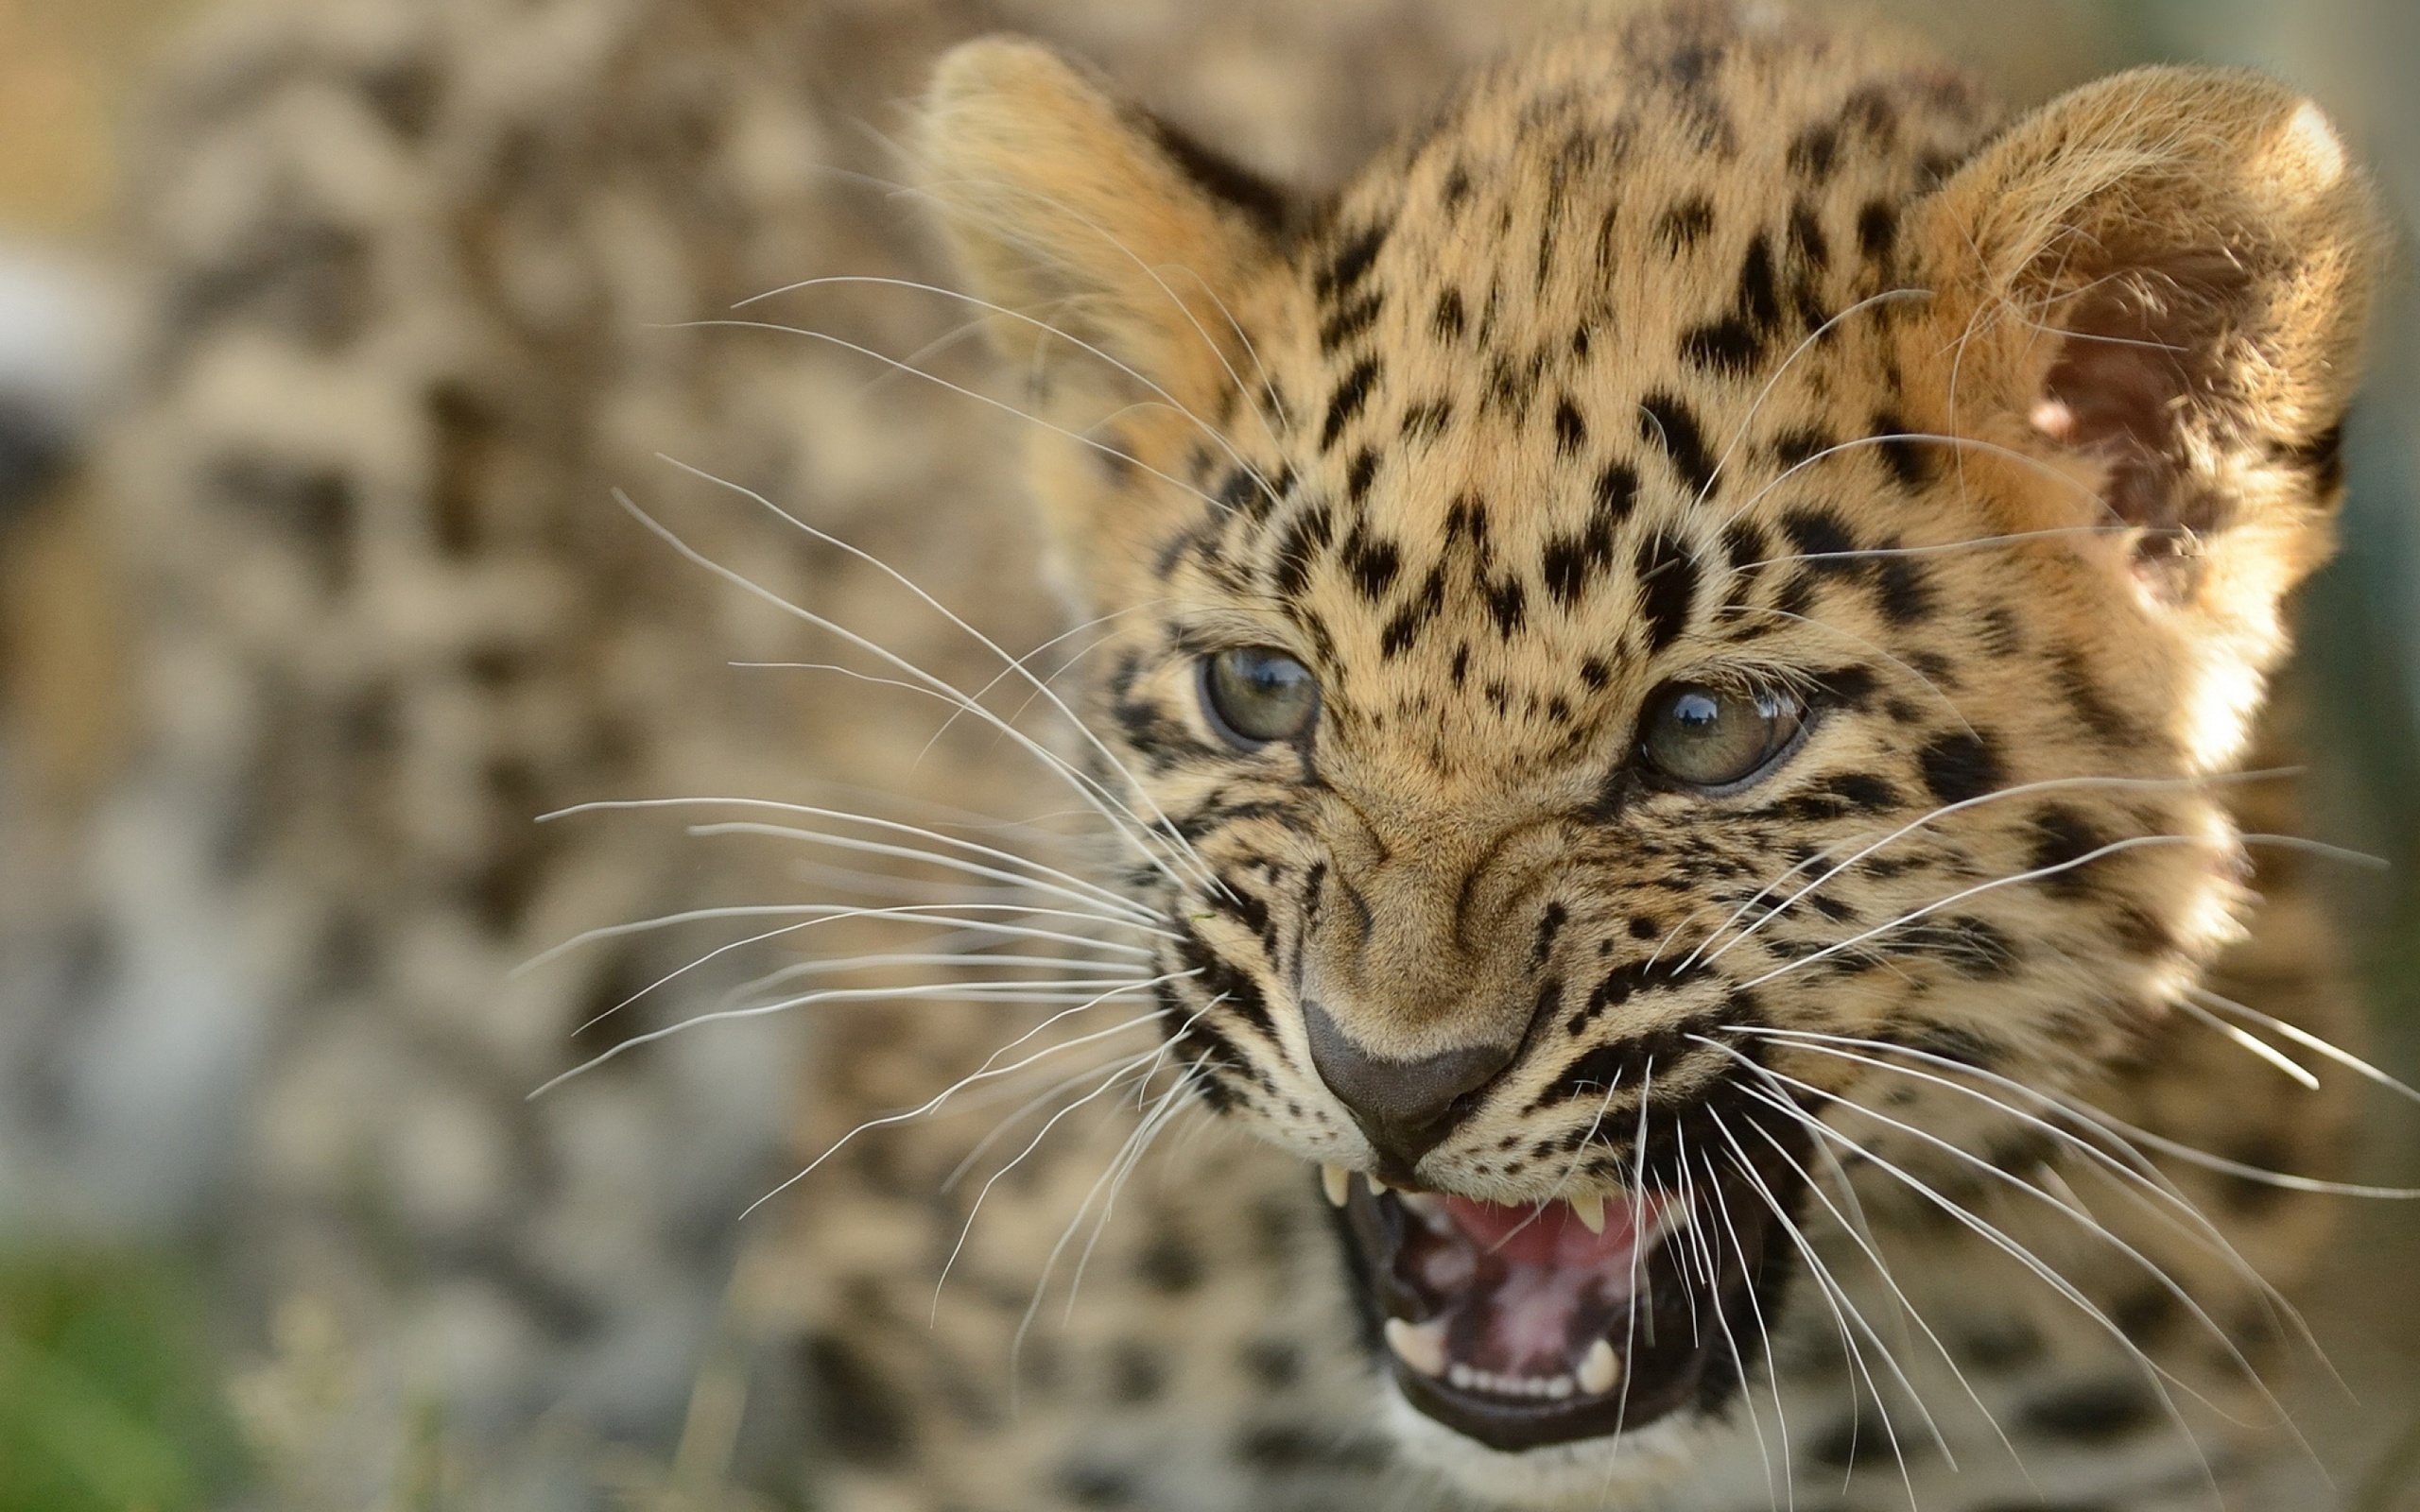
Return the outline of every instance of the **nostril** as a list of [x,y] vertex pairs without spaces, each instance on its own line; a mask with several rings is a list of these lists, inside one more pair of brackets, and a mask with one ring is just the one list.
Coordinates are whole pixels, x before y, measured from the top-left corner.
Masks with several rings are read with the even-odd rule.
[[1406,1059],[1377,1056],[1356,1042],[1320,1004],[1305,1001],[1303,1012],[1312,1061],[1323,1083],[1346,1105],[1373,1141],[1409,1164],[1441,1141],[1458,1120],[1457,1100],[1486,1085],[1510,1063],[1517,1045],[1475,1045]]

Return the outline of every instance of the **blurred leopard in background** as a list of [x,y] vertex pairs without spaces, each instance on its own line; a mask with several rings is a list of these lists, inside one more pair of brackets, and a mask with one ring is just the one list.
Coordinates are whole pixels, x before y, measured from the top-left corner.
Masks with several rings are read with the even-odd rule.
[[[94,1066],[245,1023],[278,1070],[233,1158],[255,1297],[322,1297],[378,1346],[372,1370],[510,1421],[568,1398],[610,1429],[681,1391],[716,1299],[656,1274],[686,1244],[725,1269],[741,1207],[798,1167],[764,1133],[800,1066],[804,1177],[742,1266],[722,1330],[789,1344],[728,1433],[840,1506],[1316,1506],[1389,1500],[1690,1507],[2265,1504],[2284,1440],[2260,1383],[2293,1342],[2279,1283],[2309,1254],[2350,1106],[2277,1047],[2350,1034],[2276,782],[2255,730],[2291,587],[2324,558],[2377,237],[2361,177],[2315,109],[2252,75],[2138,70],[2009,117],[1955,72],[1891,38],[1709,5],[1549,25],[1389,147],[1425,92],[1498,47],[1437,11],[1339,8],[1322,25],[1383,60],[1358,94],[1305,79],[1253,155],[1334,194],[1281,188],[1037,45],[977,42],[943,60],[910,144],[866,143],[909,79],[838,77],[827,60],[919,52],[1018,13],[347,6],[225,27],[162,116],[152,387],[119,453],[158,659],[138,767],[94,833],[104,928],[55,967],[111,1010]],[[715,1029],[666,1037],[525,1107],[518,1095],[646,1029],[786,1002],[816,1016],[780,1056]],[[302,1480],[357,1493],[406,1455],[371,1395],[363,1422],[296,1447]],[[518,822],[574,803],[725,797],[711,863],[636,814]],[[695,915],[754,905],[747,933],[809,960],[699,953]],[[798,614],[866,631],[839,682],[799,664]],[[855,552],[889,561],[1033,662],[1005,663]],[[1044,528],[1026,541],[999,472],[1021,440]],[[683,922],[621,933],[496,986],[540,949],[650,915]],[[873,268],[962,290],[789,285]],[[1115,58],[1109,13],[1051,31]],[[969,396],[869,366],[912,352]],[[1004,388],[959,341],[974,323],[1006,357]],[[988,1117],[909,1119],[955,1086]],[[97,1070],[67,1100],[139,1095]],[[891,218],[832,205],[908,191]]]

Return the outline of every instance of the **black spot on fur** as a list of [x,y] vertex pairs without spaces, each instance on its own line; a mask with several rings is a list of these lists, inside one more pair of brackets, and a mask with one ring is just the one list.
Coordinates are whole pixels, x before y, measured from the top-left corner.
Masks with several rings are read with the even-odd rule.
[[1580,665],[1579,672],[1582,682],[1592,690],[1601,691],[1610,682],[1610,668],[1601,659],[1590,657],[1583,659]]
[[2152,1426],[2162,1418],[2160,1401],[2146,1383],[2131,1378],[2115,1378],[2072,1383],[2052,1389],[2021,1404],[2018,1420],[2024,1429],[2041,1435],[2086,1443],[2104,1443]]
[[2037,879],[2037,885],[2056,897],[2077,898],[2092,890],[2091,865],[2075,866],[2083,857],[2109,843],[2096,828],[2069,806],[2047,804],[2032,816],[2033,836],[2028,869],[2066,868]]
[[1313,507],[1297,516],[1284,530],[1271,564],[1271,583],[1281,596],[1291,597],[1301,594],[1320,553],[1325,549],[1332,538],[1332,523],[1325,507]]
[[1713,227],[1714,213],[1712,203],[1703,196],[1692,196],[1675,201],[1661,214],[1654,224],[1653,234],[1669,254],[1676,256],[1697,245]]
[[1171,1295],[1181,1295],[1197,1289],[1204,1279],[1205,1267],[1199,1252],[1174,1230],[1164,1229],[1154,1234],[1135,1262],[1135,1275],[1153,1290]]
[[1889,201],[1875,199],[1864,205],[1858,215],[1857,232],[1860,251],[1869,262],[1882,263],[1889,259],[1894,247],[1897,228],[1897,212]]
[[1737,375],[1750,370],[1764,354],[1765,343],[1751,325],[1734,316],[1692,328],[1683,335],[1680,351],[1683,358],[1695,366],[1710,371]]
[[1936,601],[1924,569],[1917,561],[1902,557],[1885,557],[1874,560],[1874,584],[1877,603],[1888,622],[1901,626],[1918,623],[1932,615]]
[[1882,440],[1877,449],[1894,479],[1902,488],[1911,490],[1919,489],[1930,481],[1932,474],[1931,461],[1927,453],[1927,443],[1911,439],[1892,439],[1910,435],[1902,421],[1896,414],[1886,412],[1875,415],[1873,434]]
[[1384,297],[1382,291],[1374,291],[1358,297],[1342,306],[1322,324],[1318,337],[1322,353],[1332,353],[1368,330],[1375,320],[1383,306]]
[[1827,121],[1804,129],[1793,141],[1787,152],[1787,161],[1790,169],[1819,185],[1828,180],[1836,165],[1839,144],[1838,129]]
[[1806,569],[1819,576],[1853,576],[1861,569],[1862,559],[1851,555],[1859,549],[1843,518],[1826,507],[1793,508],[1784,515],[1779,524],[1795,556],[1806,559]]
[[1322,452],[1332,448],[1345,427],[1366,404],[1379,375],[1379,363],[1375,357],[1365,357],[1354,367],[1339,384],[1331,396],[1322,427],[1321,445]]
[[1776,437],[1772,443],[1776,459],[1786,468],[1795,468],[1807,463],[1829,449],[1834,443],[1832,438],[1821,430],[1809,428],[1793,428]]
[[1568,916],[1564,904],[1557,902],[1548,904],[1542,914],[1532,949],[1530,964],[1532,971],[1542,968],[1549,956],[1556,939]]
[[1404,412],[1400,424],[1400,433],[1407,439],[1430,439],[1443,433],[1451,420],[1453,409],[1451,402],[1442,397],[1412,404]]
[[1660,532],[1640,545],[1635,563],[1641,593],[1641,612],[1646,625],[1649,655],[1656,654],[1671,644],[1685,630],[1694,607],[1700,573],[1680,541]]
[[910,1456],[912,1415],[907,1402],[891,1383],[846,1341],[834,1333],[816,1333],[804,1340],[800,1356],[811,1389],[818,1439],[844,1463],[873,1469],[893,1469],[905,1464]]
[[1384,538],[1368,536],[1357,524],[1347,537],[1341,555],[1357,588],[1364,598],[1373,603],[1382,600],[1396,579],[1400,566],[1400,555],[1395,545]]
[[2123,747],[2136,741],[2135,725],[2109,700],[2081,653],[2068,648],[2058,653],[2053,678],[2065,707],[2105,745]]
[[1373,266],[1392,229],[1390,224],[1380,223],[1354,233],[1341,243],[1332,260],[1314,276],[1315,290],[1322,301],[1338,301],[1352,293]]
[[2331,496],[2342,487],[2343,480],[2342,426],[2339,424],[2326,429],[2307,442],[2290,449],[2288,455],[2292,464],[2303,470],[2314,493],[2323,500]]
[[1481,584],[1492,616],[1495,621],[1500,636],[1508,640],[1519,631],[1526,619],[1526,593],[1519,578],[1508,577],[1499,581]]
[[1459,290],[1448,288],[1439,294],[1431,319],[1431,330],[1440,341],[1458,341],[1465,332],[1466,318],[1463,301]]
[[1272,181],[1221,155],[1164,120],[1146,114],[1145,119],[1156,143],[1188,180],[1241,213],[1267,233],[1283,232],[1291,218],[1292,206],[1286,193]]
[[1803,262],[1819,271],[1828,266],[1830,259],[1829,244],[1815,208],[1802,200],[1793,207],[1789,219],[1789,239],[1792,250]]
[[1703,495],[1712,488],[1714,465],[1696,417],[1681,399],[1667,392],[1656,392],[1640,401],[1640,437],[1662,449],[1693,495]]
[[1542,552],[1541,576],[1550,595],[1568,608],[1585,594],[1590,579],[1612,563],[1616,530],[1635,506],[1637,484],[1636,472],[1625,465],[1615,462],[1599,474],[1589,523],[1579,535],[1551,537]]
[[1574,403],[1566,396],[1557,402],[1554,418],[1558,455],[1566,456],[1576,454],[1585,443],[1587,431],[1584,420]]
[[1441,610],[1443,602],[1444,574],[1442,563],[1431,570],[1419,593],[1393,615],[1381,633],[1381,659],[1391,659],[1409,648],[1426,624]]
[[1743,257],[1736,295],[1738,315],[1760,332],[1771,332],[1778,326],[1781,315],[1773,261],[1768,237],[1761,232],[1753,238]]
[[1962,802],[1997,790],[2004,782],[2003,766],[1992,745],[1977,734],[1962,730],[1942,733],[1918,752],[1918,763],[1927,787],[1940,803]]
[[1364,501],[1373,482],[1379,464],[1379,457],[1374,449],[1365,447],[1357,453],[1348,470],[1347,484],[1347,495],[1350,502],[1357,506]]

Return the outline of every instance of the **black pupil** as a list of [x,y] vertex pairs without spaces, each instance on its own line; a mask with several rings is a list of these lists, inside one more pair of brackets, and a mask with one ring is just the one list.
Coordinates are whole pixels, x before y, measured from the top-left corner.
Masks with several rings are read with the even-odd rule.
[[1223,651],[1212,659],[1205,680],[1209,700],[1220,723],[1236,737],[1253,744],[1294,738],[1307,729],[1317,711],[1317,687],[1308,669],[1289,655],[1263,646]]

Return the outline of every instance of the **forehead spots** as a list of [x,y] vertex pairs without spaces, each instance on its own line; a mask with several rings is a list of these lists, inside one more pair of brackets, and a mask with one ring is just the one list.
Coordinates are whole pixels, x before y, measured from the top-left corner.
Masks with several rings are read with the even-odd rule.
[[1347,424],[1361,412],[1379,378],[1381,365],[1375,356],[1366,356],[1357,363],[1337,385],[1331,395],[1322,424],[1320,445],[1322,451],[1332,450]]
[[1640,610],[1646,628],[1647,646],[1651,655],[1663,650],[1678,639],[1687,627],[1696,597],[1700,571],[1685,544],[1668,535],[1659,532],[1641,544],[1635,561],[1641,594]]
[[1639,401],[1640,436],[1662,450],[1693,497],[1704,494],[1712,487],[1714,467],[1694,412],[1679,398],[1668,392],[1657,391]]

